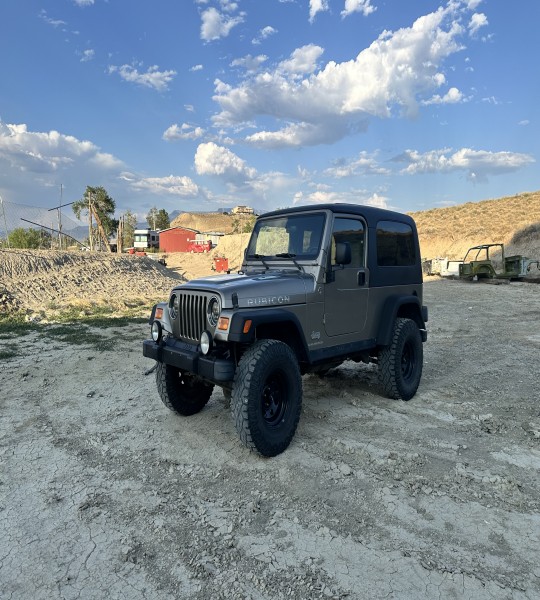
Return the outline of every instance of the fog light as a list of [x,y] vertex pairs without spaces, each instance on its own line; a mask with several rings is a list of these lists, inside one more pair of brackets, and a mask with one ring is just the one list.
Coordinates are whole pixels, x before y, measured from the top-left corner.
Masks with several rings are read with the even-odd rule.
[[212,338],[210,333],[206,331],[203,331],[202,335],[201,333],[200,344],[201,352],[205,355],[209,353],[212,347]]
[[154,342],[156,342],[156,343],[160,341],[162,337],[162,327],[160,322],[156,320],[154,320],[151,327],[151,336]]

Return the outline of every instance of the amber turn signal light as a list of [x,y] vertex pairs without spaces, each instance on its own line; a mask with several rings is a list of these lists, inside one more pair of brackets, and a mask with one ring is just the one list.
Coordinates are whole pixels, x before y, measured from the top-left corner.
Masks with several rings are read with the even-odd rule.
[[218,325],[217,326],[218,330],[226,331],[228,329],[229,325],[229,318],[227,317],[220,317],[218,321]]

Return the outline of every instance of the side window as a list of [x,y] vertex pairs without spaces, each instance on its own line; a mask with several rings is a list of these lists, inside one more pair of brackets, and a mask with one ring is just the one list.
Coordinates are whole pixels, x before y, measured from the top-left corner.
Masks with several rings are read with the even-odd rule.
[[408,224],[392,221],[380,221],[377,225],[377,262],[378,266],[407,266],[414,265],[416,260],[413,230]]
[[331,264],[335,266],[335,253],[336,243],[343,242],[349,242],[351,249],[351,267],[360,267],[365,265],[364,258],[364,249],[365,229],[362,221],[356,219],[339,217],[334,220],[331,244]]

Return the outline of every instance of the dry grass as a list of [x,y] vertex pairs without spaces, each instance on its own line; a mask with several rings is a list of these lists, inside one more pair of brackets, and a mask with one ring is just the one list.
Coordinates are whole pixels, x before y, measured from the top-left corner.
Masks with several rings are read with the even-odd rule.
[[446,256],[452,259],[461,259],[469,247],[484,243],[503,243],[513,247],[524,246],[523,242],[528,240],[525,246],[531,251],[511,252],[530,255],[540,243],[540,191],[513,196],[412,213],[418,228],[423,257],[430,258],[438,256]]
[[171,227],[179,226],[197,230],[203,232],[221,232],[227,234],[239,232],[245,227],[243,226],[254,223],[255,217],[251,215],[228,215],[216,213],[183,213],[174,219],[171,224]]

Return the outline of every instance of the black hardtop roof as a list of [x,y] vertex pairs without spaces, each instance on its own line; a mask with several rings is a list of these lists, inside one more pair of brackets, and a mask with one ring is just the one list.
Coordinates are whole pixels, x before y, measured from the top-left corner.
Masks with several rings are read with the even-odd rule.
[[363,216],[370,227],[375,226],[378,221],[383,220],[389,220],[401,222],[414,225],[414,220],[408,215],[394,211],[366,205],[341,203],[327,203],[324,204],[300,206],[268,212],[260,216],[259,219],[293,213],[315,211],[329,210],[335,213],[343,213]]

